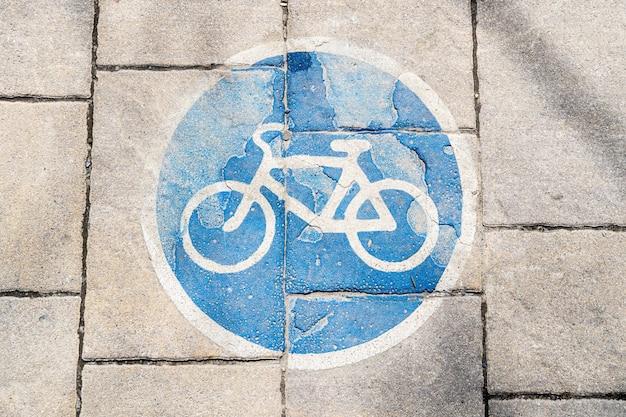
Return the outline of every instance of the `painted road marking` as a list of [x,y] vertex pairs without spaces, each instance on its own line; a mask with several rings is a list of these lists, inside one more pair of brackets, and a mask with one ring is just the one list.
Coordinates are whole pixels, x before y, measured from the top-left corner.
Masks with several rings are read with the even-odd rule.
[[472,191],[477,189],[470,146],[458,132],[452,118],[435,94],[417,76],[403,72],[386,57],[331,40],[306,40],[293,43],[288,54],[282,52],[283,45],[267,45],[235,56],[236,62],[247,62],[251,66],[233,69],[199,97],[180,121],[163,156],[157,190],[144,216],[144,232],[160,281],[183,314],[204,333],[230,351],[243,356],[289,353],[289,366],[297,368],[328,368],[360,360],[389,348],[416,330],[438,305],[438,299],[421,294],[452,287],[474,236],[476,201]]
[[[208,271],[219,273],[231,273],[243,271],[258,263],[267,253],[274,237],[276,224],[271,206],[261,191],[265,188],[286,202],[285,209],[306,223],[303,233],[314,234],[321,239],[326,233],[344,233],[352,249],[361,261],[375,269],[386,272],[399,272],[411,270],[421,263],[430,255],[436,244],[439,230],[437,207],[424,191],[407,181],[388,179],[371,182],[356,160],[361,154],[371,149],[371,142],[361,139],[335,139],[330,144],[331,151],[347,154],[346,156],[319,156],[301,155],[278,158],[273,157],[270,145],[261,138],[264,133],[273,132],[273,139],[282,138],[283,124],[269,123],[259,126],[252,136],[253,142],[262,152],[261,160],[254,176],[249,184],[229,179],[207,185],[195,194],[186,205],[181,218],[181,231],[184,249],[189,257],[197,264]],[[255,204],[262,210],[264,223],[259,229],[264,235],[258,247],[251,254],[231,263],[213,260],[210,256],[225,249],[222,245],[210,244],[203,256],[197,248],[207,243],[201,238],[194,243],[190,226],[203,204],[213,199],[214,204],[207,215],[220,215],[218,233],[232,233],[241,227],[245,219],[253,213]],[[422,218],[414,221],[411,231],[415,234],[418,227],[424,228],[425,239],[416,248],[415,252],[396,260],[386,260],[371,254],[365,247],[359,234],[370,232],[393,232],[399,227],[383,197],[385,193],[403,192],[409,199]],[[316,212],[297,198],[285,192],[285,182],[271,176],[271,170],[280,170],[292,173],[316,171],[325,168],[337,168],[340,173],[325,204]],[[219,194],[234,191],[241,195],[241,199],[228,219],[224,219],[223,210],[215,209]],[[359,217],[359,210],[368,209],[368,204],[374,216],[363,218]],[[340,205],[345,201],[349,201],[344,214],[340,214]],[[354,193],[346,200],[348,193],[354,189]],[[373,240],[368,238],[368,248]]]

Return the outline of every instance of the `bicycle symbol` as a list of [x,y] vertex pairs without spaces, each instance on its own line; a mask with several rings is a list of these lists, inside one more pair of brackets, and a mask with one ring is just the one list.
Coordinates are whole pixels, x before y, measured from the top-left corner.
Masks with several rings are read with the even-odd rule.
[[[267,132],[276,132],[275,138],[282,134],[283,124],[270,123],[259,126],[252,136],[253,142],[262,150],[263,156],[255,175],[249,184],[233,180],[227,180],[210,184],[197,192],[189,201],[183,211],[180,225],[184,250],[197,265],[209,271],[219,273],[235,273],[249,268],[261,260],[270,248],[275,235],[276,217],[268,200],[261,192],[261,187],[265,187],[279,198],[285,201],[285,208],[322,233],[344,233],[354,253],[367,265],[378,270],[390,272],[401,272],[415,268],[427,258],[435,247],[439,232],[437,208],[431,198],[417,186],[403,180],[387,179],[371,182],[357,161],[359,155],[371,149],[370,141],[359,139],[337,139],[330,143],[331,150],[347,154],[343,156],[317,156],[301,155],[278,158],[273,156],[270,145],[260,137]],[[203,201],[220,193],[233,191],[243,194],[241,200],[231,217],[224,221],[221,227],[224,232],[233,232],[240,227],[255,203],[261,208],[265,221],[265,232],[259,247],[247,258],[233,264],[223,264],[198,253],[189,232],[190,217]],[[380,193],[388,190],[397,190],[408,194],[424,210],[426,225],[426,238],[417,251],[405,259],[398,261],[389,261],[378,258],[367,251],[357,234],[365,232],[383,232],[394,231],[398,225]],[[318,213],[313,212],[303,203],[285,192],[284,185],[269,174],[274,169],[304,169],[321,166],[340,168],[341,172],[338,183],[322,210]],[[335,217],[338,208],[355,183],[359,190],[348,204],[343,219]],[[358,219],[359,209],[369,201],[379,217],[374,219]]]

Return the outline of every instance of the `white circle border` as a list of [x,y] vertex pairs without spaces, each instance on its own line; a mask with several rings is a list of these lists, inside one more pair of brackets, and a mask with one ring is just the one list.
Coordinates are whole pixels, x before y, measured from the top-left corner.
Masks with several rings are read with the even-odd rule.
[[[403,70],[401,66],[390,58],[372,50],[355,47],[350,42],[329,38],[305,38],[281,42],[267,43],[237,54],[227,60],[226,65],[231,67],[248,66],[267,58],[292,52],[324,52],[346,56],[363,61],[397,78],[419,97],[441,126],[441,132],[433,132],[447,135],[455,155],[461,180],[462,204],[462,222],[461,233],[449,262],[435,289],[435,293],[444,293],[452,290],[470,253],[475,236],[479,193],[475,154],[470,140],[460,133],[452,115],[434,91],[417,75]],[[159,281],[170,298],[184,317],[203,334],[227,351],[244,358],[263,357],[280,357],[284,353],[271,350],[251,342],[225,329],[200,310],[187,294],[170,268],[160,243],[156,214],[156,196],[159,175],[157,171],[143,208],[141,223],[146,244]],[[424,301],[403,321],[378,337],[356,346],[333,352],[314,354],[301,354],[287,353],[287,366],[292,369],[309,370],[327,369],[355,363],[383,352],[396,345],[417,331],[442,303],[443,298],[437,294],[424,296]],[[166,148],[162,146],[154,160],[162,161]],[[145,170],[154,173],[152,166]]]

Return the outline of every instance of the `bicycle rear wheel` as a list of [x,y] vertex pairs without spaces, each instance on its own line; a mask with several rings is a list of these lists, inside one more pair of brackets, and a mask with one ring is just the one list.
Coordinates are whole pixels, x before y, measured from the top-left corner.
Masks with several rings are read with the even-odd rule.
[[[359,236],[359,231],[347,231],[346,235],[352,249],[359,258],[369,266],[375,269],[388,272],[401,272],[411,270],[423,262],[430,254],[436,245],[439,232],[438,211],[433,201],[426,193],[416,186],[406,181],[391,179],[383,179],[383,180],[372,183],[373,191],[379,194],[386,191],[399,191],[407,194],[419,205],[425,216],[426,237],[417,251],[404,259],[397,261],[384,260],[372,254],[366,249]],[[358,223],[357,217],[360,209],[369,201],[364,193],[358,193],[347,207],[345,215],[347,221],[353,220],[354,225]]]

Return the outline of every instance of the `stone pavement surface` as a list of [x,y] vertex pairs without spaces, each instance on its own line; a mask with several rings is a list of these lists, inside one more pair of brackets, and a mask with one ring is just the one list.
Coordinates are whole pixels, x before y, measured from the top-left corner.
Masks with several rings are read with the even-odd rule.
[[[250,0],[172,2],[163,0],[9,1],[0,7],[0,263],[0,414],[10,416],[433,416],[626,416],[626,83],[626,12],[620,2],[446,0],[438,2]],[[198,236],[212,243],[210,208],[227,210],[240,202],[231,190],[255,198],[242,222],[266,221],[263,243],[247,231],[232,251],[217,254],[184,242]],[[397,229],[414,233],[419,245],[398,236],[364,239],[346,229],[342,250],[328,227],[348,221],[382,220],[384,207],[407,210]],[[342,155],[359,153],[360,188],[347,187],[335,171],[318,169],[307,176],[299,164],[326,147]],[[389,184],[355,210],[337,203],[340,214],[327,223],[306,214],[331,200],[326,188],[342,190],[354,200],[377,184]],[[264,161],[294,162],[293,170],[268,171],[264,189],[252,195],[251,185]],[[213,193],[231,195],[214,204],[209,182],[229,186]],[[205,147],[189,148],[189,138],[202,138]],[[267,244],[270,213],[278,219]],[[280,184],[285,194],[272,191],[271,183]],[[249,248],[266,245],[264,255]],[[204,194],[191,211],[193,196]],[[248,142],[228,136],[234,130]]]

